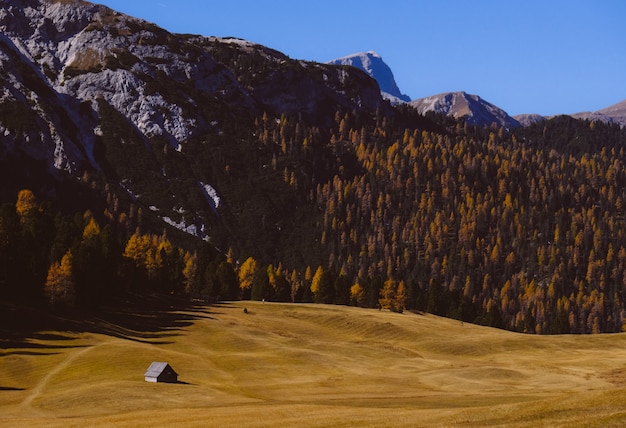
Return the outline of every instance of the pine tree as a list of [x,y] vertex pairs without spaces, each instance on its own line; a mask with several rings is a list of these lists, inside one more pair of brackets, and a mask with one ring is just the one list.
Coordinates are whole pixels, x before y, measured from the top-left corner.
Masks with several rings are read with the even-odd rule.
[[270,284],[268,275],[266,270],[260,268],[255,271],[251,287],[251,299],[259,301],[262,300],[269,299],[272,288]]

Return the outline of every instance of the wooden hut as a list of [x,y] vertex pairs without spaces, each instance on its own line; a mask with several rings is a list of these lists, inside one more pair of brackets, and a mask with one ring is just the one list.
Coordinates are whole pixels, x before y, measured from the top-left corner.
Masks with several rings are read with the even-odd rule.
[[178,375],[167,362],[153,362],[146,371],[144,375],[146,382],[154,382],[177,383],[178,381]]

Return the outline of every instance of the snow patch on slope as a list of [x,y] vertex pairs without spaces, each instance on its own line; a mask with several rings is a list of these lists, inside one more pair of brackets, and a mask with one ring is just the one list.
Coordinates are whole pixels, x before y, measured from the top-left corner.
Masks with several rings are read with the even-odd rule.
[[209,204],[214,212],[216,213],[221,201],[221,198],[215,189],[211,185],[200,182],[201,187],[206,197]]
[[198,227],[196,224],[186,224],[184,219],[179,222],[174,221],[169,217],[165,216],[161,218],[167,224],[190,235],[198,237],[208,242],[208,237],[206,234],[206,228],[204,224],[202,224]]

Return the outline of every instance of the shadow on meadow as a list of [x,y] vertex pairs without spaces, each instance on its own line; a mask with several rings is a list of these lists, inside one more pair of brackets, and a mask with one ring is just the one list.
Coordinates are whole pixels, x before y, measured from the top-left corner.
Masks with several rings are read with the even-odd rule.
[[0,303],[0,356],[11,355],[49,355],[56,350],[85,346],[72,343],[78,333],[89,333],[102,334],[123,339],[152,344],[164,344],[171,343],[172,338],[180,334],[180,330],[200,319],[213,319],[210,311],[205,303],[168,295],[152,295],[148,296],[128,295],[122,300],[92,312],[80,311],[55,312],[29,307]]

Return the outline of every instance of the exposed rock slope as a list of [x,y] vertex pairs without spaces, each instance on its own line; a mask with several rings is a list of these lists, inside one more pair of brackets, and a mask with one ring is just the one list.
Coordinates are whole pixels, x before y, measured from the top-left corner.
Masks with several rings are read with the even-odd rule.
[[508,115],[505,111],[475,95],[471,95],[464,92],[451,92],[437,95],[412,101],[410,104],[423,114],[430,111],[447,115],[457,118],[462,118],[468,123],[474,125],[490,125],[495,122],[498,126],[511,127],[515,127],[520,126],[519,122]]
[[373,51],[358,53],[350,55],[330,61],[329,64],[344,65],[355,67],[364,71],[378,82],[383,97],[389,100],[394,104],[410,101],[410,97],[401,93],[397,85],[392,71],[379,54]]
[[[186,230],[202,230],[201,220],[189,220],[196,212],[217,213],[219,192],[211,186],[208,168],[190,168],[188,155],[212,148],[206,142],[207,136],[221,136],[241,124],[248,123],[265,113],[295,115],[304,120],[321,125],[332,121],[337,111],[356,108],[373,112],[384,104],[376,82],[360,70],[331,65],[293,60],[277,51],[242,40],[172,34],[151,23],[116,12],[106,7],[78,0],[3,0],[0,4],[0,161],[10,165],[28,161],[36,162],[32,169],[41,175],[41,164],[56,178],[67,175],[79,178],[87,171],[94,171],[117,183],[131,198],[159,213],[163,220]],[[204,199],[204,206],[199,206],[197,199]]]

